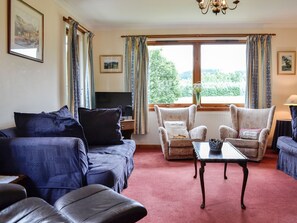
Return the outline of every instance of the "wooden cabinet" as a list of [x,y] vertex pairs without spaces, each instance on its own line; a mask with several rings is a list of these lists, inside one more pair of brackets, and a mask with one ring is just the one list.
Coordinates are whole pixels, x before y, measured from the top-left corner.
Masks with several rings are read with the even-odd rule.
[[133,134],[134,130],[134,120],[132,119],[128,119],[124,120],[121,120],[121,129],[122,135],[124,138],[125,139],[131,139],[131,135]]

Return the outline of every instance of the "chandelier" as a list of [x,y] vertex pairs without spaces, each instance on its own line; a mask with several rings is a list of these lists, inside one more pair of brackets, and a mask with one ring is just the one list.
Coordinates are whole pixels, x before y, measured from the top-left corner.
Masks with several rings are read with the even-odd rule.
[[200,9],[201,9],[202,14],[206,14],[210,8],[212,9],[213,13],[217,14],[216,15],[221,12],[224,14],[226,14],[226,10],[229,9],[229,10],[233,10],[237,8],[237,4],[241,1],[237,0],[233,1],[233,7],[229,7],[227,0],[196,0],[198,4]]

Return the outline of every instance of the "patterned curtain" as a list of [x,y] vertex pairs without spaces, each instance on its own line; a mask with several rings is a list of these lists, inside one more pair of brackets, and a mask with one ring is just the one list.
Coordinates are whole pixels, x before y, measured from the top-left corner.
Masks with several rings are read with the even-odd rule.
[[247,79],[246,102],[246,106],[250,108],[267,108],[271,107],[271,35],[252,35],[248,36],[247,45]]
[[68,63],[68,79],[67,77],[68,83],[68,103],[69,107],[73,114],[75,119],[78,119],[78,108],[80,105],[80,101],[81,97],[80,93],[80,69],[79,60],[78,43],[78,39],[77,32],[78,24],[75,20],[70,20],[69,30],[68,35],[68,48],[67,53],[68,51],[67,59]]
[[126,37],[125,50],[125,76],[126,74],[125,83],[125,87],[126,91],[131,91],[133,100],[134,117],[135,123],[134,134],[146,134],[148,131],[148,94],[147,90],[148,78],[148,60],[147,37]]
[[84,81],[84,86],[83,91],[84,101],[83,106],[87,108],[94,108],[95,106],[95,99],[94,78],[94,74],[93,53],[93,37],[94,37],[93,33],[89,32],[88,32],[84,34],[84,41],[83,45],[84,49],[83,56],[83,63],[84,67],[83,71]]
[[[90,32],[86,32],[82,37],[82,49],[79,49],[78,29],[78,24],[75,20],[70,20],[69,23],[68,39],[67,60],[67,82],[66,86],[67,90],[67,103],[75,119],[78,119],[78,108],[81,107],[94,108],[95,106],[94,74],[93,55],[93,45],[92,41],[94,35]],[[80,53],[79,50],[81,50],[82,54],[82,61],[79,60]]]

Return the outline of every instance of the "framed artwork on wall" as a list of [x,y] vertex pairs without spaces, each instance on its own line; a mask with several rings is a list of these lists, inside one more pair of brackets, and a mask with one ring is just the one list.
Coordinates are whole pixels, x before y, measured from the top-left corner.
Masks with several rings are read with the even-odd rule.
[[21,0],[8,0],[8,53],[25,58],[40,62],[44,61],[43,57],[44,53],[43,51],[44,47],[44,15],[26,3]]
[[100,72],[103,73],[122,73],[123,71],[123,59],[122,55],[100,55]]
[[296,63],[296,52],[294,51],[278,51],[277,56],[277,66],[278,74],[281,75],[295,75]]

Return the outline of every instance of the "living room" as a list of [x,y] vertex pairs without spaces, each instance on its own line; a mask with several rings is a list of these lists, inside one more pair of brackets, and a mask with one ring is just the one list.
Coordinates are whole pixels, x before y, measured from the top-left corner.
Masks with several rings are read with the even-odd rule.
[[[272,130],[269,137],[269,146],[271,146],[276,120],[291,119],[289,108],[284,103],[289,96],[295,94],[297,82],[296,75],[278,75],[277,70],[277,51],[297,51],[297,19],[293,10],[297,6],[295,1],[286,2],[286,7],[279,1],[271,1],[269,5],[256,1],[241,1],[235,11],[227,11],[226,15],[216,15],[210,12],[206,15],[202,15],[195,1],[187,1],[186,5],[191,5],[196,14],[192,21],[198,21],[202,16],[212,20],[212,24],[179,24],[148,26],[141,24],[132,24],[123,27],[110,24],[101,25],[100,21],[90,22],[76,9],[67,7],[70,1],[51,1],[25,0],[26,3],[44,14],[44,59],[43,63],[18,57],[7,53],[8,31],[8,1],[0,1],[1,16],[0,23],[3,30],[0,35],[0,62],[1,66],[0,77],[0,92],[2,96],[0,114],[0,125],[1,129],[14,126],[14,112],[31,112],[54,111],[66,104],[64,71],[65,65],[64,61],[65,55],[64,49],[65,25],[63,18],[70,16],[95,34],[93,41],[95,91],[124,91],[124,72],[120,73],[105,74],[100,72],[99,55],[125,55],[124,40],[121,36],[128,35],[196,34],[231,34],[266,33],[272,33],[276,35],[272,37],[272,71],[271,76],[272,104],[276,106]],[[196,124],[208,126],[207,138],[219,138],[219,125],[230,125],[230,115],[228,110],[222,111],[198,111]],[[145,135],[133,135],[136,145],[145,148],[152,146],[160,146],[157,118],[154,111],[149,111],[149,132]],[[243,17],[241,12],[245,6],[250,14],[245,15],[251,20],[245,24],[236,24],[236,16]],[[254,7],[268,12],[264,21],[254,21]],[[184,1],[180,1],[173,12],[177,15]],[[116,3],[110,0],[109,7],[120,7],[122,3]],[[153,2],[161,9],[169,6],[164,3]],[[281,11],[282,17],[267,17]],[[151,8],[151,14],[157,9]],[[282,7],[276,8],[274,4]],[[169,5],[173,2],[166,1]],[[102,4],[109,2],[104,0]],[[226,19],[228,23],[224,24]]]

